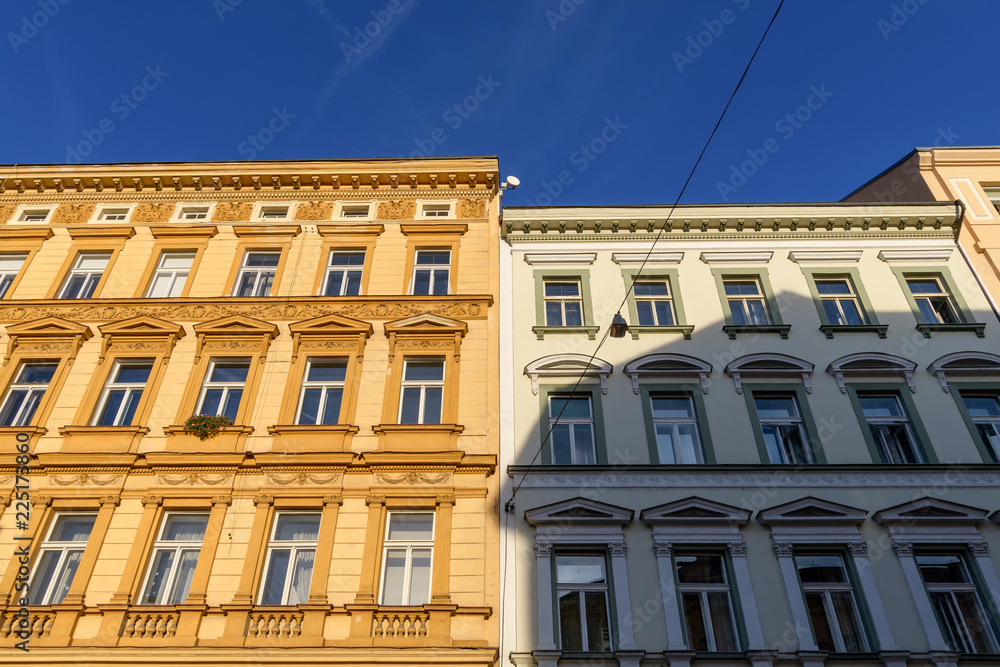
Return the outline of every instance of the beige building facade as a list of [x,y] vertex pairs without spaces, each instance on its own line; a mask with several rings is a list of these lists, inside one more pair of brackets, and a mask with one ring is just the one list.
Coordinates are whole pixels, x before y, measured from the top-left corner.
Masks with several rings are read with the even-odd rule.
[[[1000,526],[1000,323],[956,242],[962,211],[952,203],[888,204],[833,203],[658,207],[504,207],[503,216],[501,319],[512,324],[502,335],[501,452],[504,568],[502,657],[520,667],[568,665],[887,665],[969,665],[997,659],[1000,648]],[[619,311],[629,328],[624,337],[605,339],[612,317]]]
[[844,201],[912,202],[927,201],[961,201],[964,206],[963,226],[958,241],[991,295],[995,311],[1000,300],[1000,147],[983,147],[918,148],[847,196]]
[[[495,665],[499,642],[498,423],[498,186],[496,157],[451,159],[5,167],[0,172],[0,350],[0,401],[0,660],[7,664],[178,664]],[[222,429],[203,440],[187,419],[200,414]]]

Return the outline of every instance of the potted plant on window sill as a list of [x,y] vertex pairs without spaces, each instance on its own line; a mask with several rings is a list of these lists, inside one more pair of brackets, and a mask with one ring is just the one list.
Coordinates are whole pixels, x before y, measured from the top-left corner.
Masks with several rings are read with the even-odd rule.
[[216,436],[225,427],[233,424],[232,420],[224,415],[213,416],[213,415],[201,414],[203,415],[192,415],[185,420],[184,425],[184,430],[193,434],[203,441],[207,440]]

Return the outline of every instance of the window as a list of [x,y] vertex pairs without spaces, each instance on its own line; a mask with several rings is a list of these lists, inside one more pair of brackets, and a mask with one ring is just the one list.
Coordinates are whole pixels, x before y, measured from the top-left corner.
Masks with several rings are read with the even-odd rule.
[[10,386],[0,412],[0,426],[25,426],[30,424],[36,410],[57,368],[58,363],[25,363],[20,368],[15,380]]
[[98,221],[125,221],[128,217],[130,210],[127,206],[124,208],[106,208],[102,209],[98,217]]
[[218,416],[223,415],[235,422],[250,365],[250,359],[246,358],[233,359],[211,360],[199,401],[196,414],[203,415]]
[[612,651],[609,614],[608,582],[604,555],[582,555],[558,554],[556,558],[556,587],[561,647],[563,651]]
[[861,306],[851,280],[847,278],[816,278],[815,283],[816,289],[830,325],[861,325],[865,324],[864,312]]
[[383,564],[380,605],[425,605],[430,598],[434,529],[434,514],[429,512],[389,512],[383,550]]
[[920,313],[925,323],[938,324],[953,324],[961,322],[957,314],[957,310],[950,295],[944,287],[941,278],[937,276],[906,276],[906,283],[916,303]]
[[597,463],[594,430],[594,419],[590,396],[558,395],[549,395],[549,421],[552,457],[552,465],[592,465]]
[[728,576],[722,554],[684,554],[674,556],[678,590],[686,623],[689,648],[698,651],[734,652],[740,651],[734,621]]
[[648,326],[671,326],[676,323],[669,283],[665,280],[655,282],[636,282],[634,286],[634,293],[639,325]]
[[365,260],[365,251],[334,251],[330,252],[324,283],[323,296],[351,296],[360,294],[362,277]]
[[307,602],[313,570],[319,531],[320,514],[291,514],[279,513],[275,521],[268,549],[264,581],[260,597],[260,605],[297,605]]
[[111,252],[80,252],[69,271],[62,288],[57,298],[64,299],[83,299],[90,298],[93,294],[111,257]]
[[996,394],[969,394],[963,391],[960,396],[982,441],[994,463],[1000,463],[1000,397]]
[[722,281],[729,308],[734,326],[747,326],[766,325],[770,324],[764,298],[759,281],[753,278],[741,279],[726,278]]
[[875,394],[858,392],[858,400],[877,449],[884,463],[920,463],[924,462],[908,417],[898,396],[894,394]]
[[287,219],[289,215],[289,206],[261,206],[259,214],[259,218],[264,220],[271,219]]
[[444,295],[449,293],[449,281],[451,254],[450,250],[417,250],[415,254],[412,288],[412,295]]
[[186,600],[189,591],[208,522],[208,515],[200,514],[171,514],[167,515],[161,526],[160,534],[153,547],[150,570],[139,603],[144,605],[181,604]]
[[441,423],[444,382],[444,360],[435,358],[404,359],[399,416],[399,424],[437,424]]
[[183,289],[196,255],[194,251],[168,251],[162,253],[153,274],[146,296],[148,298],[165,298],[181,296]]
[[969,569],[964,556],[960,554],[916,554],[915,558],[936,615],[946,640],[953,649],[965,653],[996,653],[997,643],[989,624],[978,590],[970,576]]
[[544,295],[545,317],[546,326],[583,326],[583,304],[579,281],[544,281]]
[[234,296],[249,297],[269,296],[281,255],[281,252],[260,252],[250,251],[245,253],[236,281],[234,289]]
[[27,256],[24,254],[5,254],[0,256],[0,299],[5,296],[20,270]]
[[59,514],[51,526],[48,536],[41,546],[37,559],[38,563],[28,589],[30,604],[58,604],[63,601],[70,588],[77,569],[80,563],[95,520],[95,515],[69,514]]
[[1000,188],[984,188],[985,193],[990,202],[999,214],[1000,212]]
[[341,218],[366,218],[369,216],[370,206],[369,204],[349,204],[351,205],[344,204],[341,209]]
[[182,220],[207,220],[209,216],[209,206],[186,206],[181,208],[179,213],[178,218]]
[[94,417],[94,425],[109,426],[131,425],[133,417],[152,369],[153,361],[148,359],[136,360],[118,361],[103,391],[98,409]]
[[319,424],[323,425],[338,424],[347,368],[347,359],[308,358],[295,424]]
[[866,652],[868,648],[853,587],[841,554],[795,555],[795,561],[812,626],[815,639],[820,650],[835,652]]
[[424,203],[421,209],[422,217],[449,217],[451,213],[451,203]]
[[814,462],[812,452],[809,446],[803,421],[795,395],[758,393],[753,396],[759,425],[770,462],[798,464]]
[[690,395],[650,394],[651,411],[658,455],[658,462],[662,464],[695,464],[702,463],[702,449],[694,405]]
[[55,206],[44,208],[27,208],[23,210],[17,219],[18,222],[27,223],[42,223],[47,222]]

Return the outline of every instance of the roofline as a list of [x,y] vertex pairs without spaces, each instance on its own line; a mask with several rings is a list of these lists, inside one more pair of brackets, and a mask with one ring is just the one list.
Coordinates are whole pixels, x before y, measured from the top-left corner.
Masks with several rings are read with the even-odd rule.
[[504,211],[514,211],[543,210],[556,211],[572,209],[625,209],[714,208],[767,207],[827,207],[894,206],[940,206],[944,204],[951,204],[955,202],[948,201],[892,202],[888,204],[876,201],[870,202],[853,201],[849,202],[841,200],[836,202],[747,202],[688,204],[676,204],[601,205],[529,206],[504,206]]
[[136,166],[179,165],[215,164],[225,164],[238,165],[300,163],[309,164],[331,163],[376,162],[409,162],[466,159],[500,160],[498,155],[459,155],[457,156],[390,157],[346,158],[283,159],[249,160],[222,160],[174,161],[140,161],[92,163],[0,163],[0,168],[15,168],[19,167],[52,168],[69,167],[80,168]]
[[845,200],[861,190],[867,187],[874,182],[906,161],[919,152],[928,150],[929,149],[917,147],[918,148],[911,149],[908,153],[888,167],[869,179],[864,183],[856,188],[845,196],[841,201]]

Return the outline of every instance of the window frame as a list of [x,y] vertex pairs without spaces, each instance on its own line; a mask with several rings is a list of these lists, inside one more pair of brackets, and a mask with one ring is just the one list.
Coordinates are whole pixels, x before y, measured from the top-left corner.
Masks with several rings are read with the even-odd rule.
[[[64,600],[65,596],[56,601],[52,601],[53,588],[61,573],[65,571],[67,556],[70,550],[80,550],[80,562],[67,583],[67,594],[72,586],[79,568],[84,558],[98,519],[98,513],[94,511],[60,511],[56,510],[50,519],[45,539],[41,542],[33,555],[32,560],[35,564],[32,570],[28,588],[29,598],[34,600],[28,604],[37,605],[59,604]],[[55,528],[61,519],[66,516],[77,517],[92,517],[91,527],[86,541],[78,542],[53,542],[51,538]],[[57,551],[61,552],[54,569],[53,576],[39,598],[34,597],[34,592],[37,588],[37,578],[42,561],[46,552]]]
[[[612,563],[606,548],[602,548],[598,545],[567,546],[554,547],[551,558],[552,606],[554,617],[554,628],[557,645],[565,656],[588,655],[602,655],[612,653],[615,649],[618,639]],[[567,591],[580,593],[601,591],[605,594],[608,634],[608,649],[593,651],[587,648],[576,650],[563,648],[562,623],[559,602],[561,591]],[[602,585],[575,583],[560,584],[558,576],[558,558],[566,556],[599,557],[603,559],[604,571],[606,583]],[[581,603],[580,607],[581,637],[586,641],[587,628],[586,605]],[[590,642],[584,641],[584,647]]]
[[[248,387],[254,375],[254,356],[211,356],[208,361],[198,393],[193,414],[203,414],[204,401],[209,390],[216,387],[210,387],[210,379],[218,361],[225,363],[232,363],[238,360],[246,360],[247,366],[247,377],[241,384],[241,390],[240,400],[237,406],[236,416],[232,420],[234,424],[239,423],[239,415],[245,411],[245,399]],[[223,407],[230,394],[230,390],[236,383],[217,383],[222,386],[223,393],[219,403],[220,411]],[[212,416],[220,416],[224,413],[220,412]]]
[[[102,203],[96,205],[93,214],[88,222],[90,224],[118,223],[127,224],[131,222],[137,203]],[[120,219],[108,219],[103,216],[112,211],[124,211],[124,217]]]
[[[987,395],[1000,401],[1000,386],[994,383],[958,382],[949,381],[950,392],[967,427],[973,440],[981,455],[984,463],[1000,463],[1000,451],[992,452],[988,443],[984,442],[973,418],[964,402],[964,395]],[[1000,422],[996,428],[1000,434]]]
[[[93,426],[134,426],[137,419],[143,416],[140,408],[144,405],[143,398],[146,395],[152,381],[156,380],[156,367],[158,359],[151,357],[119,357],[114,360],[105,381],[99,398],[89,423]],[[114,423],[103,425],[99,424],[99,420],[106,405],[112,391],[124,387],[126,399],[136,388],[139,383],[120,383],[112,380],[122,368],[142,365],[138,362],[148,362],[149,372],[139,391],[139,395],[132,417],[128,423],[119,423],[118,418],[122,417],[122,411],[126,404],[124,399],[119,406]]]
[[[751,420],[761,462],[765,465],[790,466],[823,464],[827,462],[807,398],[807,394],[802,384],[780,383],[758,383],[743,383],[743,393]],[[805,444],[812,453],[813,461],[806,463],[782,462],[773,463],[770,460],[755,403],[755,396],[763,393],[793,395],[798,409],[806,439]]]
[[[214,201],[193,202],[186,201],[177,203],[168,223],[193,224],[212,224],[215,211],[218,202]],[[183,218],[188,209],[200,209],[204,207],[206,214],[204,218]]]
[[[275,297],[275,285],[278,275],[283,263],[284,252],[280,249],[252,249],[248,248],[243,250],[242,256],[239,260],[239,266],[229,296],[240,298],[260,298]],[[247,267],[247,262],[252,254],[278,255],[277,260],[273,267],[273,273],[267,294],[257,295],[261,275],[270,267]],[[241,296],[238,292],[244,273],[257,272],[252,289],[253,294]]]
[[[330,248],[326,254],[326,263],[321,284],[319,296],[351,297],[364,295],[364,280],[368,263],[368,252],[366,248],[353,249],[345,248]],[[326,294],[326,287],[329,282],[330,274],[334,271],[340,271],[344,273],[339,294]],[[361,254],[363,260],[360,266],[344,264],[336,265],[332,264],[334,256],[339,254],[343,255],[352,254]],[[360,273],[358,281],[358,292],[354,294],[345,294],[344,290],[349,284],[346,279],[348,272],[354,271]]]
[[365,252],[365,262],[362,268],[360,295],[369,295],[369,283],[375,258],[375,247],[377,239],[384,231],[384,224],[342,222],[317,225],[317,231],[323,237],[312,294],[323,296],[330,256],[332,252]]
[[539,442],[545,441],[541,454],[541,464],[546,465],[555,465],[575,468],[579,465],[569,464],[552,464],[552,446],[551,437],[546,439],[549,421],[549,396],[554,395],[573,396],[587,395],[590,399],[593,422],[595,455],[596,465],[608,465],[608,455],[605,431],[605,425],[601,400],[602,394],[600,386],[585,382],[581,382],[574,392],[574,384],[540,384],[538,395],[539,401],[539,413],[542,417],[539,421]]
[[86,225],[68,228],[69,235],[75,240],[69,249],[55,279],[46,294],[45,299],[61,299],[57,295],[62,292],[69,272],[79,255],[89,253],[111,253],[90,299],[102,298],[103,292],[114,270],[115,264],[126,242],[135,235],[135,228],[131,225],[97,226]]
[[[308,603],[308,591],[305,600],[295,603],[287,601],[291,592],[292,579],[294,572],[294,557],[299,549],[312,547],[314,559],[310,575],[309,588],[312,583],[312,577],[315,572],[316,564],[315,558],[319,550],[319,535],[322,523],[322,512],[289,509],[276,509],[273,513],[264,556],[261,566],[260,579],[256,599],[258,605],[267,606],[263,599],[266,589],[268,572],[274,550],[288,549],[290,553],[288,570],[286,572],[282,589],[281,602],[275,606],[291,606]],[[308,516],[317,516],[317,537],[315,541],[301,540],[274,540],[279,520],[284,516]]]
[[[627,303],[629,315],[629,330],[634,340],[638,340],[643,333],[652,334],[682,334],[685,340],[690,340],[695,326],[689,323],[686,317],[680,287],[679,271],[675,269],[665,269],[657,267],[653,271],[642,274],[642,282],[662,281],[667,283],[675,324],[671,325],[645,325],[639,324],[637,301],[633,290],[629,290],[627,297]],[[627,290],[639,273],[638,267],[621,269],[624,284]]]
[[[590,285],[590,270],[585,268],[577,269],[537,269],[533,271],[533,276],[535,288],[535,301],[536,325],[531,328],[536,335],[538,340],[543,340],[546,334],[575,334],[586,333],[589,340],[595,340],[599,328],[594,324],[593,304]],[[546,323],[544,288],[546,281],[559,282],[567,282],[574,279],[579,282],[581,291],[582,317],[582,326],[550,326]]]
[[[457,219],[457,199],[416,199],[416,206],[415,219],[420,220],[453,220]],[[425,215],[425,208],[429,206],[432,207],[439,207],[448,206],[447,211],[445,215],[435,215],[429,216]]]
[[[190,296],[195,283],[195,279],[209,241],[217,234],[217,227],[210,224],[198,225],[174,225],[152,226],[148,229],[156,242],[149,254],[149,258],[136,287],[134,298],[184,298]],[[194,252],[195,256],[190,268],[179,297],[146,297],[151,287],[154,275],[163,254],[169,252]],[[217,294],[218,287],[213,285],[213,294]]]
[[[155,264],[148,281],[146,281],[146,289],[144,293],[144,298],[176,298],[183,297],[188,290],[188,282],[190,279],[195,265],[199,258],[200,253],[198,249],[187,250],[162,248],[159,253]],[[154,296],[150,294],[157,279],[162,271],[166,271],[161,266],[166,257],[171,254],[178,255],[184,254],[191,255],[191,262],[185,270],[186,272],[178,294],[168,294],[165,296]],[[178,269],[174,269],[170,271],[172,274],[172,285],[176,285]]]
[[[371,221],[375,219],[377,210],[377,200],[339,200],[335,202],[332,218],[336,220],[350,221],[352,222]],[[345,215],[346,210],[351,208],[367,206],[367,213],[363,216]]]
[[[20,204],[15,210],[7,224],[14,225],[37,225],[48,224],[53,221],[55,211],[59,204]],[[29,215],[39,213],[45,211],[46,217],[42,220],[25,220]]]
[[[20,258],[20,264],[16,271],[10,272],[0,271],[0,289],[3,289],[0,293],[0,299],[4,299],[13,292],[14,288],[28,261],[30,253],[26,251],[20,252],[6,252],[0,253],[0,261],[8,259]],[[5,282],[7,287],[2,287]]]
[[[295,220],[295,216],[297,205],[297,201],[258,201],[254,203],[249,222],[279,223],[289,223]],[[286,207],[286,214],[281,217],[267,217],[270,209],[282,208]]]
[[[190,593],[189,589],[183,599],[173,602],[160,601],[148,602],[144,601],[152,582],[153,570],[157,554],[161,551],[168,551],[172,548],[176,554],[197,546],[198,552],[192,567],[192,577],[202,556],[201,551],[205,538],[203,534],[201,541],[189,540],[163,540],[163,533],[171,516],[203,516],[205,520],[205,535],[209,529],[211,517],[210,513],[179,509],[165,509],[160,515],[157,529],[149,548],[148,557],[146,561],[146,572],[141,585],[138,589],[135,604],[146,606],[158,606],[184,604]],[[180,567],[180,563],[175,554],[175,559],[172,564],[161,593],[166,596],[176,582],[176,577]],[[177,545],[171,547],[166,545]]]
[[[677,603],[686,646],[691,647],[690,631],[683,600],[684,593],[695,591],[701,593],[701,603],[702,621],[705,626],[709,650],[693,649],[701,653],[713,653],[730,654],[735,652],[713,650],[712,646],[715,642],[714,632],[710,632],[712,625],[710,614],[706,617],[706,600],[705,595],[709,592],[726,592],[728,597],[730,617],[733,627],[735,642],[737,646],[735,653],[740,653],[747,644],[743,627],[744,623],[739,611],[740,607],[730,557],[725,549],[719,549],[719,545],[676,544],[670,561],[677,598]],[[720,558],[724,575],[726,580],[724,584],[709,584],[681,583],[679,579],[676,560],[678,556],[707,556]]]
[[[959,547],[950,547],[944,544],[914,546],[914,562],[919,573],[921,583],[931,606],[934,617],[938,624],[943,639],[947,644],[949,633],[931,597],[935,584],[929,587],[924,577],[918,559],[922,556],[957,556],[961,560],[968,580],[961,592],[974,592],[978,604],[978,608],[992,644],[993,652],[967,653],[958,647],[954,649],[963,656],[976,655],[994,655],[1000,646],[1000,640],[995,613],[990,608],[988,595],[984,595],[984,590],[988,590],[984,585],[978,568],[970,557],[966,549]],[[952,582],[946,592],[952,593],[956,590]],[[944,584],[935,585],[943,588]]]
[[[715,280],[724,319],[723,330],[731,339],[735,339],[739,333],[778,333],[782,339],[787,339],[791,325],[784,323],[781,316],[781,310],[769,280],[768,270],[764,268],[757,269],[749,267],[715,267],[710,270]],[[734,322],[729,306],[729,298],[725,291],[725,284],[726,280],[755,280],[761,288],[761,295],[768,317],[768,323],[763,325],[739,325]]]
[[[451,253],[451,248],[440,247],[422,247],[414,249],[413,256],[413,263],[410,275],[407,295],[420,296],[445,296],[453,294],[452,289],[452,273],[454,262]],[[449,252],[449,262],[447,268],[448,276],[446,281],[447,285],[445,294],[436,294],[432,291],[427,294],[416,294],[414,290],[416,286],[416,275],[419,266],[417,260],[421,252]],[[436,286],[440,280],[436,275],[438,271],[442,270],[443,264],[431,264],[431,270],[430,286]]]
[[[402,425],[439,425],[444,423],[445,401],[445,393],[448,385],[447,372],[447,360],[446,356],[426,355],[404,355],[401,368],[398,405],[396,423]],[[423,364],[433,360],[439,363],[441,370],[441,380],[406,380],[406,372],[409,363],[418,360]],[[418,422],[403,422],[402,418],[404,407],[404,393],[406,389],[418,387],[420,391],[418,407]],[[426,422],[425,408],[426,390],[435,387],[439,387],[441,391],[441,399],[440,414],[437,421]]]
[[[593,452],[594,465],[597,461],[596,450],[597,445],[596,440],[593,403],[590,396],[580,397],[574,393],[566,394],[559,394],[549,393],[547,411],[547,433],[551,433],[547,442],[551,445],[556,427],[564,425],[569,427],[568,432],[570,443],[570,453],[571,459],[576,457],[575,426],[580,425],[589,425]],[[553,400],[561,400],[566,401],[579,400],[585,397],[590,417],[586,418],[559,416],[553,408]],[[585,463],[579,463],[571,460],[567,463],[553,464],[570,466],[589,465]]]
[[[875,333],[882,339],[886,339],[888,326],[880,323],[860,275],[860,271],[855,267],[819,268],[800,266],[808,286],[821,323],[820,329],[830,340],[838,333]],[[822,303],[823,299],[820,295],[815,281],[845,279],[853,289],[855,299],[865,323],[858,325],[837,325],[830,322]]]
[[459,254],[462,236],[468,231],[468,224],[453,222],[432,222],[434,218],[412,222],[401,222],[399,226],[400,232],[407,237],[406,255],[401,288],[403,294],[412,295],[412,289],[416,254],[417,250],[450,250],[450,266],[448,295],[459,294]]
[[[420,606],[430,603],[434,584],[435,550],[435,541],[438,524],[437,512],[432,509],[386,507],[379,556],[378,604],[384,605],[385,583],[388,550],[393,548],[397,549],[406,548],[407,552],[403,586],[405,603],[397,606]],[[389,530],[391,526],[391,519],[394,514],[416,514],[431,515],[431,540],[395,541],[389,541]],[[431,555],[428,580],[427,601],[414,605],[409,603],[410,584],[412,573],[412,549],[430,549]]]
[[[110,250],[96,250],[82,249],[77,251],[68,269],[63,273],[63,277],[54,297],[55,299],[66,300],[94,299],[99,297],[98,289],[105,281],[114,252]],[[65,296],[72,278],[78,275],[86,276],[84,286],[88,285],[95,275],[99,276],[87,296]],[[94,257],[102,255],[107,255],[104,265],[98,275],[92,270],[86,270],[77,267],[89,256]]]
[[[301,426],[327,426],[345,423],[342,418],[345,408],[345,400],[348,396],[347,383],[350,375],[351,359],[347,356],[314,356],[306,357],[305,367],[300,382],[301,387],[299,392],[297,405],[295,411],[294,424]],[[321,389],[320,407],[317,411],[317,419],[325,410],[328,397],[328,390],[338,386],[341,390],[340,407],[338,411],[338,420],[332,424],[319,423],[313,424],[302,424],[301,415],[306,390],[312,388],[317,388]],[[313,361],[322,359],[329,360],[343,360],[345,375],[345,380],[340,382],[331,382],[309,381],[308,377]]]
[[[919,412],[911,397],[911,393],[906,384],[887,382],[846,382],[846,389],[873,462],[877,464],[904,465],[922,465],[935,464],[939,461],[930,444],[932,442],[919,417]],[[921,463],[906,463],[896,464],[883,460],[877,445],[871,433],[858,396],[859,391],[863,394],[869,393],[885,395],[892,394],[898,398],[903,409],[907,416],[915,441],[915,446],[924,459]]]
[[[805,549],[796,548],[792,557],[805,609],[808,616],[814,643],[818,644],[814,621],[806,597],[807,592],[824,592],[824,612],[837,650],[831,652],[854,655],[872,652],[872,647],[878,645],[877,641],[873,642],[869,616],[863,594],[859,595],[858,579],[852,558],[847,557],[843,551],[837,548],[825,549],[820,545],[808,545]],[[829,594],[832,591],[849,591],[853,600],[855,616],[864,644],[863,650],[854,652],[839,650],[841,646],[846,648]],[[803,582],[801,574],[801,570],[796,558],[810,556],[835,556],[839,558],[847,580],[847,583],[827,582]]]
[[3,255],[26,255],[19,270],[12,278],[11,282],[0,300],[11,300],[14,294],[36,255],[43,243],[54,236],[52,229],[47,227],[36,229],[17,229],[0,227],[0,242],[4,246]]
[[662,465],[689,465],[664,463],[659,460],[659,450],[656,438],[651,401],[653,394],[663,394],[687,397],[693,403],[695,416],[701,447],[701,463],[690,465],[714,465],[716,460],[710,432],[710,427],[701,387],[696,383],[678,383],[674,384],[660,383],[640,383],[640,396],[643,412],[643,419],[651,463]]
[[[61,363],[55,360],[42,360],[30,359],[21,361],[15,370],[6,386],[0,405],[0,413],[5,411],[11,398],[11,394],[15,389],[19,390],[23,387],[27,388],[27,394],[15,414],[12,424],[0,424],[1,427],[19,428],[32,425],[35,421],[50,389],[55,381],[60,369]],[[53,366],[53,373],[38,397],[30,416],[27,421],[23,420],[23,412],[28,399],[41,383],[30,383],[20,382],[19,379],[24,371],[28,366]],[[22,417],[19,421],[18,417]]]
[[[921,266],[913,265],[894,265],[889,267],[899,283],[902,292],[917,323],[915,328],[926,338],[930,338],[934,332],[951,331],[972,331],[980,338],[984,337],[986,324],[975,321],[972,312],[960,291],[953,287],[958,284],[947,267],[942,265]],[[958,322],[946,324],[925,321],[914,296],[911,292],[907,280],[921,277],[935,277],[949,296]]]

